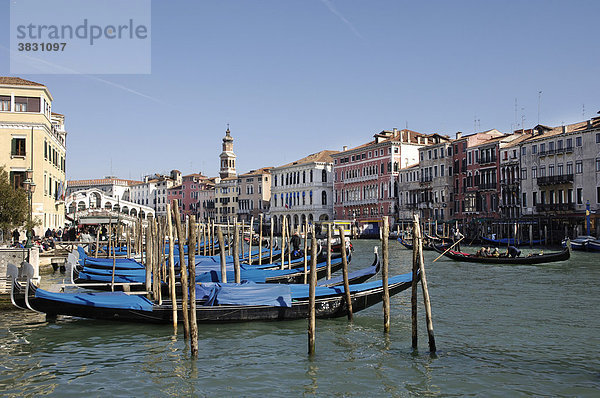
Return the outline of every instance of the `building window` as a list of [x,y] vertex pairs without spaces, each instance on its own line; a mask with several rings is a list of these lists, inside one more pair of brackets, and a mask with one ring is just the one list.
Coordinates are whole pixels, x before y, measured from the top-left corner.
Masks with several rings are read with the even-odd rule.
[[600,158],[596,158],[596,170],[597,172],[600,171]]
[[537,177],[537,167],[532,167],[532,179],[538,178]]
[[583,166],[582,161],[576,161],[576,174],[580,174],[583,173]]
[[573,174],[573,163],[571,162],[567,162],[566,171],[567,174]]
[[11,144],[12,142],[11,154],[14,156],[25,156],[26,154],[25,150],[26,142],[25,138],[13,138]]
[[16,102],[15,105],[15,112],[27,112],[27,103],[25,102]]
[[11,102],[10,97],[6,96],[0,96],[0,111],[10,111],[10,104]]
[[576,145],[577,147],[581,147],[582,145],[582,137],[580,136],[578,137],[576,137]]
[[327,182],[327,173],[325,169],[323,169],[322,172],[322,182]]
[[548,171],[548,176],[552,177],[552,176],[556,175],[554,173],[555,166],[553,165],[549,165],[548,169],[549,173]]
[[9,177],[11,184],[14,189],[21,188],[23,188],[23,183],[25,180],[26,174],[24,171],[22,172],[11,171]]
[[600,143],[600,133],[597,133],[596,136],[596,143]]
[[598,187],[597,188],[597,203],[600,203],[600,186]]
[[326,191],[322,191],[322,205],[327,205],[327,195]]
[[577,204],[583,204],[583,201],[582,188],[577,188]]
[[533,145],[532,148],[531,152],[532,154],[536,154],[537,152],[537,145]]
[[522,195],[522,205],[523,207],[527,207],[527,195],[528,194],[524,193]]
[[523,168],[521,171],[521,178],[522,180],[526,180],[527,178],[527,169]]
[[521,150],[521,155],[524,156],[527,154],[527,150],[526,150],[527,148],[526,147],[522,147]]
[[533,192],[532,195],[532,204],[533,206],[537,205],[537,192]]

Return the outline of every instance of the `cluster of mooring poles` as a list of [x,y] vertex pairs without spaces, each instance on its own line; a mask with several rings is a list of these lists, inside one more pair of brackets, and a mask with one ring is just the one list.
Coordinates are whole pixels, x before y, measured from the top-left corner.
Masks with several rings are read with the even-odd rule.
[[[128,258],[135,253],[146,268],[145,294],[160,305],[163,301],[160,281],[168,281],[169,300],[172,305],[173,332],[177,335],[178,321],[181,313],[185,340],[190,340],[191,357],[198,357],[198,329],[196,317],[195,255],[214,256],[219,250],[220,260],[221,283],[227,283],[226,254],[232,255],[234,264],[234,283],[241,283],[240,258],[246,258],[250,264],[256,260],[261,265],[263,254],[263,215],[258,220],[258,252],[256,259],[252,253],[254,230],[254,217],[247,226],[244,221],[225,225],[218,225],[213,222],[199,223],[192,214],[183,224],[177,199],[167,205],[166,218],[149,218],[145,226],[140,219],[135,225],[127,227],[124,240],[121,224],[117,223],[114,229],[110,220],[106,256],[113,259],[111,290],[115,287],[116,253],[126,242]],[[420,279],[423,293],[430,352],[436,352],[431,313],[431,308],[423,257],[423,235],[418,215],[414,215],[412,232],[413,237],[412,292],[411,300],[412,316],[412,347],[417,350],[417,285]],[[315,296],[317,280],[317,240],[314,226],[305,221],[300,231],[304,238],[304,280],[309,286],[308,349],[309,356],[315,353],[316,322],[317,310]],[[389,267],[389,219],[384,215],[380,235],[382,250],[382,271],[384,330],[386,334],[390,332],[390,299],[388,287]],[[353,320],[352,302],[348,274],[347,252],[344,226],[338,226],[338,233],[340,238],[345,306],[349,322]],[[284,217],[282,226],[281,247],[281,269],[291,268],[291,230]],[[327,279],[331,279],[331,259],[333,230],[334,224],[325,224],[327,237]],[[181,284],[181,296],[178,302],[175,278],[175,243],[178,247]],[[273,248],[276,243],[271,222],[269,241],[269,262],[273,262]],[[99,253],[100,237],[99,230],[96,235],[95,256]],[[244,240],[248,237],[248,253],[244,252]],[[310,270],[307,264],[310,238]],[[129,285],[123,284],[124,291],[129,291]],[[287,261],[284,253],[288,246]],[[187,265],[185,259],[187,246]]]
[[[430,299],[427,284],[423,254],[423,237],[418,214],[413,217],[413,244],[411,311],[412,327],[412,347],[415,351],[418,347],[417,318],[417,286],[420,279],[423,293],[430,352],[436,352],[436,346],[433,328]],[[383,319],[384,333],[388,334],[390,330],[390,299],[388,283],[389,273],[389,248],[388,239],[390,230],[388,216],[383,216],[380,237],[382,248],[382,255]],[[313,355],[315,351],[315,328],[316,310],[315,305],[316,269],[316,239],[312,239],[311,246],[311,268],[309,288],[308,350],[309,355]],[[343,266],[342,270],[343,274],[346,310],[349,322],[353,320],[352,302],[350,292],[348,278],[348,267],[346,257],[345,235],[344,228],[340,226],[338,230],[341,241],[341,246]],[[331,246],[331,229],[327,224],[328,244],[328,265],[330,260]],[[310,229],[314,238],[314,228]]]

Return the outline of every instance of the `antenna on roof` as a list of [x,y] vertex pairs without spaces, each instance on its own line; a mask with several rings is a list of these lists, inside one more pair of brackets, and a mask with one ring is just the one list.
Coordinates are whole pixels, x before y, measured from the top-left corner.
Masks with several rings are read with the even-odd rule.
[[406,119],[405,123],[405,127],[408,131],[408,122]]
[[515,98],[515,125],[518,129],[519,124],[518,123],[518,115],[517,117],[518,111],[518,104],[516,96]]
[[537,123],[539,126],[540,122],[540,115],[541,101],[542,91],[538,91],[538,123]]
[[582,116],[584,120],[585,118],[585,104],[582,104]]

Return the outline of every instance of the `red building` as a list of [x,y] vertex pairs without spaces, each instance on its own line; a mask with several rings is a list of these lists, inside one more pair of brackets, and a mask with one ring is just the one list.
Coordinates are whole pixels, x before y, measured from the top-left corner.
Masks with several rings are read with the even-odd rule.
[[183,176],[182,177],[182,184],[167,189],[168,201],[170,204],[176,198],[179,202],[180,210],[183,215],[193,215],[201,216],[199,207],[199,203],[202,191],[210,190],[214,190],[214,182],[209,180],[208,178],[200,173],[195,173]]
[[334,217],[339,220],[353,220],[361,230],[372,228],[378,229],[378,223],[383,215],[390,216],[390,221],[392,225],[398,220],[398,175],[401,168],[417,163],[419,159],[419,148],[434,142],[430,136],[412,131],[392,129],[394,131],[383,131],[374,135],[374,140],[354,148],[342,151],[332,155],[334,162]]
[[458,133],[454,146],[453,157],[454,165],[453,169],[454,175],[454,217],[461,225],[461,229],[470,234],[477,234],[482,222],[486,220],[499,218],[498,208],[500,188],[498,183],[499,179],[499,142],[506,136],[495,129],[463,137]]

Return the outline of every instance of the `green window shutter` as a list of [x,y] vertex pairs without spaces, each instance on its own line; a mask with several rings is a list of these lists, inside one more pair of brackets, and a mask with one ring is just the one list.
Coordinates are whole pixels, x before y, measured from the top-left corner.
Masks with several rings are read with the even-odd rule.
[[[14,138],[12,138],[11,143],[11,155],[16,155],[17,151],[17,140]],[[12,182],[12,177],[11,180]]]

